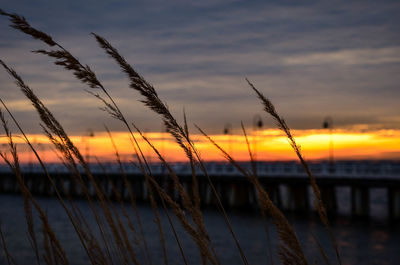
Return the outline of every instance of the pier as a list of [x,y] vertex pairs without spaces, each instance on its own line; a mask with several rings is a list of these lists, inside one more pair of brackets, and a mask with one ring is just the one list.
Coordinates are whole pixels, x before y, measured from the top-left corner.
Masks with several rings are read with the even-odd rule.
[[[370,195],[372,189],[383,189],[386,194],[386,204],[388,216],[391,220],[400,220],[400,162],[392,161],[341,161],[334,164],[334,171],[328,162],[316,162],[310,163],[310,167],[320,188],[322,197],[329,214],[335,215],[339,209],[338,193],[341,188],[346,188],[349,192],[350,216],[366,218],[370,215],[371,202]],[[309,179],[301,165],[296,162],[257,162],[257,174],[260,182],[268,193],[275,204],[283,210],[304,213],[314,211],[313,204],[313,196]],[[251,183],[230,164],[219,162],[209,162],[205,165],[223,204],[228,208],[257,208],[257,194]],[[104,163],[103,168],[98,165],[92,164],[90,168],[98,184],[111,199],[116,197],[113,186],[124,199],[128,199],[129,195],[123,181],[118,164]],[[54,191],[41,168],[35,165],[24,165],[22,169],[25,183],[34,195],[54,196]],[[71,173],[63,166],[59,164],[48,164],[48,169],[62,195],[68,194],[73,197],[82,197],[83,193],[71,177]],[[137,201],[148,201],[148,192],[143,174],[132,164],[125,163],[124,169]],[[179,201],[178,193],[173,189],[172,179],[168,176],[165,168],[159,163],[150,164],[152,173],[156,180],[175,200]],[[15,177],[7,167],[0,165],[0,193],[15,193],[20,191]],[[204,207],[215,205],[215,200],[205,175],[198,169],[197,176],[201,200]],[[186,163],[175,163],[171,165],[185,188],[190,192],[192,188],[192,177],[190,165]],[[90,182],[85,181],[87,187],[94,197],[94,189]],[[244,161],[240,166],[250,169],[250,163]],[[82,169],[82,175],[85,180],[87,179]]]

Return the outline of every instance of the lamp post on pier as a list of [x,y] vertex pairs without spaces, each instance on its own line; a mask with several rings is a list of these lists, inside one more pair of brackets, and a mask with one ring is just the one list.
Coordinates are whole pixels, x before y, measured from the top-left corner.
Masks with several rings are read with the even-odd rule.
[[225,124],[224,129],[223,131],[224,135],[228,135],[229,139],[228,137],[228,151],[229,155],[233,156],[232,151],[232,141],[231,137],[232,126],[230,123],[226,123],[228,124]]
[[88,129],[87,130],[87,135],[85,135],[86,139],[84,137],[85,143],[85,151],[86,159],[85,159],[87,164],[90,164],[90,143],[89,139],[94,137],[94,133],[92,129],[90,128]]
[[253,156],[256,163],[257,161],[257,152],[258,136],[258,132],[263,126],[263,122],[260,115],[256,114],[253,118],[253,133],[254,139],[253,144],[254,154]]
[[332,133],[333,127],[333,119],[329,116],[327,116],[324,120],[322,125],[324,129],[329,129],[329,138],[330,136],[329,143],[329,172],[332,173],[335,171],[334,166],[334,152],[333,137]]

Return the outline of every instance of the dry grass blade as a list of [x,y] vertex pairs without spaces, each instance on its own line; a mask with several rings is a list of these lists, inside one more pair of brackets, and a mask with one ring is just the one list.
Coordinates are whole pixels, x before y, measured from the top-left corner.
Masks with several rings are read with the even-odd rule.
[[[23,81],[21,77],[12,69],[7,66],[4,62],[0,60],[0,63],[15,80],[16,84],[21,88],[21,90],[32,103],[46,127],[45,133],[52,137],[49,139],[56,142],[56,148],[61,148],[62,153],[69,156],[74,155],[83,165],[85,169],[88,169],[81,154],[71,141],[61,125],[54,117],[50,111],[46,107],[27,85]],[[83,231],[76,226],[76,222],[64,202],[53,180],[48,173],[46,168],[36,151],[15,119],[9,111],[2,100],[0,99],[1,102],[15,122],[23,135],[26,141],[34,153],[41,165],[52,186],[55,190],[58,198],[63,207],[67,213],[77,232],[81,232]],[[98,223],[104,243],[107,249],[108,244],[104,237],[104,229],[101,227],[99,215],[93,205],[93,203],[87,188],[84,184],[83,180],[79,178],[79,181]],[[93,259],[106,260],[102,255],[91,255],[90,250],[87,246],[87,243],[81,241],[84,245],[85,249],[93,261]],[[73,162],[70,168],[74,168],[75,176],[81,178],[74,162]],[[87,171],[88,175],[95,187],[97,187],[93,178],[88,170]],[[58,136],[58,140],[52,136],[52,133]],[[96,189],[97,193],[96,193],[101,199],[101,194],[98,193],[98,189]],[[68,161],[73,161],[72,157],[68,157]],[[111,220],[110,225],[114,228]],[[108,213],[106,209],[104,213]],[[106,220],[110,221],[110,217]],[[80,239],[84,239],[81,235]],[[100,247],[96,247],[96,249],[100,249]],[[102,204],[103,208],[104,204]]]
[[10,265],[17,265],[17,264],[12,256],[9,251],[7,247],[6,241],[3,233],[1,221],[0,222],[0,232],[1,244],[4,252],[7,259],[7,264]]
[[[193,204],[188,193],[180,182],[178,177],[170,165],[166,161],[155,147],[143,134],[134,124],[134,126],[141,136],[148,144],[151,147],[167,170],[174,183],[174,187],[178,192],[181,197],[183,205],[185,209],[190,215],[193,221],[197,228],[196,234],[193,231],[194,227],[189,228],[189,232],[194,238],[195,242],[199,242],[199,248],[202,254],[206,253],[202,258],[210,256],[210,252],[204,250],[204,241],[208,244],[213,254],[213,258],[212,263],[220,264],[219,259],[215,252],[214,247],[206,230],[204,223],[202,214],[200,208]],[[187,226],[188,221],[186,217],[185,220],[181,220],[184,224],[183,226],[189,227]],[[166,193],[162,191],[162,196],[166,198]],[[167,201],[171,200],[168,195]],[[171,206],[175,207],[176,203]]]
[[[25,218],[27,224],[29,239],[33,249],[34,249],[37,264],[40,265],[40,259],[38,246],[37,239],[34,227],[34,223],[31,204],[29,199],[26,193],[22,193],[24,206]],[[18,159],[16,146],[13,140],[11,132],[8,126],[2,110],[0,109],[0,118],[5,134],[8,139],[9,143],[8,144],[13,157],[15,161],[16,160],[14,164],[10,162],[6,156],[6,153],[0,153],[0,155],[7,164],[15,169],[17,162],[18,164]]]
[[201,160],[200,156],[193,143],[185,132],[185,130],[179,125],[174,117],[170,112],[166,104],[162,102],[153,86],[149,84],[146,80],[135,71],[108,41],[98,35],[93,34],[99,44],[117,63],[128,76],[130,80],[130,87],[140,92],[144,99],[141,101],[148,107],[161,116],[167,130],[175,139],[175,140],[184,151],[189,159],[193,156],[194,153],[199,163],[202,170],[206,176],[213,193],[217,200],[218,207],[223,214],[226,223],[241,255],[244,264],[247,265],[248,263],[245,255],[234,232],[217,192],[209,176],[208,175],[205,167]]
[[248,139],[247,135],[243,122],[241,122],[241,126],[243,134],[245,137],[246,144],[247,146],[250,159],[252,170],[254,176],[257,176],[257,173],[256,162],[254,158],[254,156],[251,149],[249,140]]
[[[84,83],[88,84],[92,88],[98,88],[102,90],[106,96],[108,100],[97,94],[94,95],[105,103],[105,110],[109,112],[114,117],[124,122],[130,131],[131,131],[128,124],[112,98],[98,80],[93,71],[87,66],[83,66],[75,57],[59,44],[55,42],[51,45],[45,41],[45,42],[51,46],[55,45],[61,49],[54,51],[48,51],[42,50],[36,51],[37,53],[44,54],[56,59],[55,65],[60,65],[67,69],[72,71],[75,76]],[[43,104],[36,107],[43,121],[47,127],[61,139],[61,144],[65,145],[68,151],[72,153],[79,161],[85,169],[87,174],[95,188],[96,195],[99,199],[102,205],[106,219],[114,235],[114,237],[117,241],[117,245],[121,246],[121,238],[117,231],[114,223],[109,214],[110,212],[108,208],[104,203],[104,199],[92,177],[90,172],[83,158],[64,132],[62,128],[47,109],[45,108]],[[37,98],[30,99],[34,104],[37,102]],[[98,216],[93,208],[96,218],[98,221]],[[103,240],[106,245],[108,244],[105,240],[103,235]],[[31,34],[29,32],[21,30],[27,34]],[[28,98],[33,95],[27,94]],[[83,185],[84,192],[86,193],[85,187]],[[87,197],[90,203],[90,197]],[[16,28],[20,30],[22,28]],[[40,37],[39,39],[43,41]]]
[[56,44],[52,39],[50,36],[43,32],[35,29],[29,25],[25,18],[16,14],[11,14],[4,11],[0,9],[0,15],[7,16],[10,20],[12,24],[10,26],[32,36],[33,38],[41,40],[51,46],[55,46]]
[[[127,122],[112,98],[98,80],[93,71],[87,66],[83,66],[75,57],[59,44],[55,43],[60,49],[56,51],[50,51],[40,50],[35,52],[37,53],[44,54],[56,59],[55,64],[62,66],[68,70],[72,70],[75,76],[84,83],[88,84],[92,88],[98,88],[102,90],[106,96],[108,100],[107,100],[98,94],[93,94],[105,104],[104,109],[114,117],[122,121],[128,128],[131,133],[133,140],[137,144],[136,140],[133,135]],[[62,144],[64,144],[71,153],[78,159],[85,169],[92,183],[95,187],[96,194],[101,202],[103,210],[110,227],[117,241],[117,245],[121,245],[122,240],[116,229],[115,225],[109,214],[110,212],[106,205],[104,203],[104,199],[92,177],[83,158],[62,129],[60,132],[61,126],[53,125],[54,121],[50,112],[46,112],[42,116],[39,110],[39,114],[46,119],[44,122],[48,128],[50,125],[50,130],[57,135],[61,136]],[[43,105],[38,107],[41,110],[46,109]],[[97,215],[95,212],[96,219],[98,219]],[[22,31],[25,33],[29,34],[28,32]],[[106,241],[103,242],[107,245]],[[90,201],[89,196],[88,199]]]
[[[92,255],[84,239],[85,238],[83,234],[82,235],[82,230],[79,224],[79,220],[76,220],[66,205],[62,197],[61,196],[59,191],[53,180],[49,174],[46,167],[33,146],[32,145],[24,132],[21,127],[12,114],[0,97],[0,101],[18,128],[26,142],[34,153],[44,171],[47,178],[50,182],[56,193],[57,197],[60,202],[60,203],[66,212],[78,235],[85,250],[92,262],[94,264]],[[11,168],[14,166],[10,163],[8,163]]]
[[[43,210],[33,197],[29,190],[25,185],[23,179],[19,163],[19,160],[16,147],[12,139],[12,135],[8,128],[3,115],[2,112],[0,116],[9,141],[9,146],[13,161],[8,160],[4,153],[0,153],[0,155],[3,159],[9,166],[15,175],[20,188],[20,189],[25,201],[32,202],[38,212],[44,228],[44,232],[47,234],[50,241],[53,247],[51,254],[58,263],[64,265],[68,265],[69,263],[64,250],[57,238],[55,234],[48,221],[47,216]],[[25,207],[25,211],[27,219],[28,228],[31,239],[34,244],[35,251],[37,255],[37,263],[40,264],[37,247],[36,238],[34,231],[32,213],[30,207]]]
[[296,264],[303,265],[308,264],[307,259],[306,259],[300,243],[294,230],[280,210],[275,206],[269,197],[268,193],[264,190],[257,178],[239,165],[234,158],[233,158],[209,136],[199,127],[195,125],[198,130],[218,149],[222,152],[226,159],[240,172],[249,179],[249,181],[253,184],[257,191],[257,195],[261,210],[268,212],[270,214],[275,225],[282,243],[280,246],[279,254],[283,264]]
[[43,234],[43,250],[44,248],[43,258],[45,262],[45,264],[50,265],[51,265],[55,264],[54,260],[54,256],[52,255],[51,246],[50,248],[50,243],[48,235],[45,231],[45,230],[44,226],[42,230]]
[[[94,73],[89,66],[85,66],[80,63],[78,59],[77,59],[69,52],[63,48],[61,50],[51,51],[39,50],[33,51],[34,53],[43,54],[56,59],[55,64],[63,67],[68,70],[71,70],[76,77],[84,83],[88,84],[92,88],[101,88],[102,86]],[[60,47],[62,46],[56,44]]]
[[[192,149],[190,145],[187,145],[188,150],[189,152],[189,156],[188,156],[191,168],[192,176],[192,181],[193,199],[195,207],[195,209],[199,211],[201,215],[200,205],[201,207],[201,200],[199,191],[199,187],[196,174],[196,163],[195,159],[193,155]],[[187,138],[190,139],[190,136],[188,127],[186,114],[185,110],[183,110],[184,124],[184,131]],[[203,223],[202,216],[200,216],[201,220],[201,223]]]
[[[83,64],[49,35],[32,27],[24,17],[6,12],[0,9],[0,15],[8,17],[12,27],[50,46],[49,50],[37,50],[33,52],[53,58],[55,64],[73,73],[76,78],[94,90],[86,90],[103,104],[102,110],[124,123],[130,134],[130,139],[138,161],[138,166],[145,178],[145,182],[158,229],[164,263],[168,265],[167,249],[160,215],[155,195],[159,197],[180,250],[185,265],[187,261],[170,215],[171,211],[185,230],[198,246],[203,264],[221,265],[219,259],[206,229],[200,207],[200,196],[196,170],[198,166],[206,177],[228,228],[235,242],[244,264],[248,265],[247,259],[241,247],[200,154],[190,136],[185,113],[182,127],[168,109],[167,104],[160,99],[154,87],[135,71],[110,43],[102,37],[93,33],[97,42],[128,76],[130,87],[141,94],[143,103],[160,116],[167,130],[184,151],[189,160],[191,168],[193,194],[186,190],[174,170],[144,135],[133,125],[158,156],[162,164],[166,167],[175,189],[179,194],[181,202],[177,203],[160,185],[152,174],[151,169],[127,121],[116,103],[89,66]],[[40,117],[44,132],[62,156],[62,162],[69,168],[74,183],[78,184],[87,200],[95,217],[102,241],[98,241],[79,209],[71,203],[72,209],[67,207],[52,177],[48,173],[44,164],[23,131],[2,100],[1,102],[23,135],[25,140],[37,158],[70,220],[92,264],[100,265],[125,264],[139,265],[134,248],[128,236],[128,232],[118,210],[112,203],[108,193],[99,186],[88,165],[78,149],[72,142],[61,125],[48,109],[15,71],[0,60],[0,64],[14,79],[17,85],[34,106]],[[68,260],[62,247],[48,221],[47,215],[36,201],[25,184],[21,171],[17,151],[3,114],[0,109],[0,119],[8,137],[11,159],[7,158],[7,153],[0,152],[0,156],[9,166],[15,175],[24,200],[24,208],[30,242],[35,252],[37,263],[68,265]],[[251,160],[252,172],[244,168],[197,126],[200,132],[221,151],[227,160],[253,184],[265,223],[265,230],[269,238],[269,230],[265,220],[266,212],[270,215],[279,235],[280,243],[278,254],[283,264],[295,264],[304,265],[308,264],[296,234],[281,211],[275,206],[257,177],[257,166],[242,122],[242,127]],[[329,224],[325,207],[315,179],[285,121],[277,112],[273,104],[246,79],[261,101],[266,112],[272,116],[277,125],[286,135],[291,145],[309,177],[315,198],[315,206],[322,221],[328,231],[335,249],[338,263],[341,264],[338,246]],[[141,240],[148,263],[152,265],[139,214],[136,208],[134,195],[124,169],[115,144],[107,127],[114,148],[117,161],[120,167],[123,183],[128,190],[132,206],[141,231]],[[108,178],[130,228],[134,235],[133,243],[141,248],[135,228],[124,206],[123,199],[125,190],[120,191]],[[43,257],[41,260],[34,226],[33,209],[38,212],[43,229]],[[0,228],[0,234],[8,264],[15,264],[5,244],[4,236]],[[325,261],[329,265],[329,261],[317,238],[316,243]],[[99,204],[95,203],[88,186],[90,184],[94,187],[95,197],[99,200]],[[268,244],[272,264],[272,253],[269,239]],[[79,166],[84,168],[85,173],[81,173]],[[69,201],[71,196],[67,194]]]
[[[140,161],[141,169],[142,172],[145,176],[145,181],[147,189],[148,189],[150,202],[152,208],[155,216],[155,220],[158,228],[160,240],[164,262],[167,265],[168,265],[168,257],[166,249],[165,238],[162,225],[161,222],[160,214],[158,210],[158,208],[154,195],[152,186],[154,186],[156,182],[152,182],[151,180],[152,180],[151,176],[148,175],[143,166],[141,162]],[[167,210],[164,204],[163,205],[166,212]],[[173,226],[172,222],[170,222],[171,226]]]
[[[138,210],[136,206],[136,199],[131,186],[127,178],[127,176],[122,164],[118,150],[113,138],[111,132],[107,126],[104,126],[108,134],[113,147],[114,148],[116,160],[119,166],[122,177],[129,194],[131,206],[135,215],[136,219],[137,220],[140,232],[140,236],[143,243],[146,257],[148,263],[151,264],[151,258],[148,247],[143,228],[141,219]],[[128,220],[128,223],[132,225],[129,226],[133,229],[133,225],[128,214],[126,212],[125,208],[122,203],[120,203],[122,207],[123,213]]]
[[323,259],[326,264],[326,265],[330,265],[329,259],[325,251],[324,250],[322,245],[318,239],[315,235],[316,234],[312,233],[312,237],[317,245],[318,249],[320,253],[323,258]]
[[[268,249],[268,253],[270,258],[270,261],[271,265],[273,265],[274,264],[272,254],[272,249],[270,236],[266,213],[264,209],[261,209],[261,212],[263,220],[266,233]],[[245,137],[246,144],[248,148],[249,155],[251,163],[253,174],[255,178],[258,178],[257,173],[257,168],[256,162],[252,153],[250,145],[245,128],[243,123],[241,120],[241,126],[243,134]]]
[[185,132],[177,122],[173,116],[170,112],[166,104],[162,102],[153,86],[149,84],[146,80],[135,71],[109,42],[102,37],[98,35],[93,33],[96,39],[99,44],[106,52],[109,55],[116,61],[123,71],[127,74],[130,79],[130,87],[140,92],[144,99],[140,101],[142,102],[151,109],[162,116],[162,118],[168,132],[173,135],[177,142],[185,151],[188,156],[192,155],[184,143],[185,139]]
[[59,48],[58,50],[47,51],[45,50],[38,50],[33,52],[43,54],[55,59],[55,64],[62,66],[66,69],[72,71],[76,78],[90,86],[92,88],[97,88],[102,90],[107,96],[108,100],[101,98],[105,103],[107,103],[105,108],[108,112],[113,113],[113,116],[119,119],[121,118],[121,114],[118,108],[100,82],[95,74],[88,65],[82,65],[76,57],[75,57],[61,45],[53,40],[51,36],[32,27],[26,20],[26,19],[16,14],[10,14],[0,9],[0,15],[8,16],[11,22],[11,27],[21,31],[24,33],[29,35],[36,39],[40,40],[52,47],[55,46]]
[[[107,202],[110,206],[112,211],[113,216],[115,216],[116,222],[123,240],[124,246],[128,252],[134,264],[139,264],[139,261],[137,259],[136,253],[128,237],[127,231],[121,219],[120,215],[115,206],[112,202],[106,191],[103,191],[105,198]],[[98,164],[102,170],[109,184],[107,185],[111,185],[113,193],[114,193],[118,203],[119,203],[123,216],[128,220],[128,226],[131,230],[133,234],[134,241],[137,241],[137,233],[129,216],[127,212],[123,201],[122,196],[115,184],[111,180],[105,168],[99,161],[97,157],[96,158]]]
[[296,143],[294,138],[291,133],[291,132],[284,119],[280,117],[271,101],[268,99],[258,90],[255,87],[247,78],[246,80],[249,85],[255,92],[262,103],[266,112],[272,116],[276,123],[279,129],[281,129],[286,135],[288,139],[290,144],[295,152],[300,162],[304,168],[306,172],[309,177],[313,192],[315,196],[316,200],[315,202],[317,211],[321,220],[325,226],[331,238],[336,253],[337,259],[339,264],[342,264],[340,256],[339,251],[338,245],[334,235],[330,227],[327,215],[326,208],[323,203],[321,195],[320,190],[316,182],[315,178],[310,169],[301,152],[300,146]]

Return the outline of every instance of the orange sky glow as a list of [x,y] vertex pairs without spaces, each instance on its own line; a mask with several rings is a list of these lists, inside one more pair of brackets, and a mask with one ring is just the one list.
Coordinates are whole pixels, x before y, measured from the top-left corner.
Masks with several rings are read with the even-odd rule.
[[[347,131],[338,129],[333,131],[331,136],[327,130],[296,130],[292,132],[306,159],[313,160],[327,159],[329,155],[329,144],[332,136],[334,151],[334,158],[339,160],[350,159],[400,159],[400,130],[382,130],[362,132],[358,131]],[[270,161],[279,160],[295,160],[296,158],[285,136],[278,129],[267,129],[248,136],[252,149],[258,160]],[[89,155],[91,162],[95,162],[95,156],[102,161],[115,161],[114,151],[108,134],[104,132],[97,132],[94,137],[71,136],[72,140],[77,146],[85,157]],[[186,161],[185,155],[170,135],[164,133],[150,132],[145,134],[164,157],[169,161]],[[239,134],[227,135],[210,135],[218,144],[232,155],[235,159],[243,161],[249,159],[248,151],[244,136]],[[199,134],[192,134],[193,139],[204,160],[211,161],[224,160],[222,154],[203,136]],[[33,142],[42,159],[48,162],[59,162],[53,147],[49,143],[46,137],[42,135],[28,135],[29,139]],[[129,161],[133,159],[133,149],[127,133],[121,132],[112,132],[113,137],[123,161]],[[14,137],[22,163],[36,162],[32,153],[27,151],[28,147],[20,137]],[[154,153],[139,135],[135,135],[139,142],[147,159],[152,162],[157,162],[158,160]],[[7,138],[1,137],[0,142],[2,152],[6,151]]]

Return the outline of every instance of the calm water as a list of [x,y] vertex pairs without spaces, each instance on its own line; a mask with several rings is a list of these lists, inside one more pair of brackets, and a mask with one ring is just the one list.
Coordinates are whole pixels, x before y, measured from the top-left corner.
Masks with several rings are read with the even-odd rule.
[[[342,257],[344,264],[400,264],[400,226],[388,226],[383,222],[385,211],[380,205],[385,196],[380,191],[374,197],[372,208],[375,221],[364,222],[356,221],[346,218],[339,218],[332,226],[339,243]],[[18,195],[0,195],[0,216],[8,247],[10,251],[20,265],[32,264],[33,253],[28,242],[22,201]],[[228,212],[231,221],[250,264],[269,264],[266,236],[262,219],[256,213]],[[65,249],[72,264],[90,264],[66,215],[55,199],[47,198],[37,199],[47,212],[51,223]],[[206,225],[223,264],[233,265],[242,263],[237,250],[220,214],[212,210],[204,210],[204,216]],[[309,258],[311,264],[315,259],[320,260],[312,235],[313,232],[320,240],[333,260],[334,254],[324,229],[316,217],[289,217]],[[162,264],[161,249],[152,211],[148,206],[140,205],[139,209],[149,246],[152,254],[153,264]],[[176,244],[168,225],[165,214],[162,218],[166,233],[168,253],[170,264],[183,264]],[[178,229],[179,236],[183,243],[184,250],[190,264],[201,264],[196,246],[182,230]],[[92,228],[96,227],[93,217],[89,213],[89,208],[87,203],[83,201],[77,201]],[[277,247],[277,236],[274,230],[270,225],[273,249],[276,254]],[[3,251],[0,255],[0,264],[7,264]],[[346,211],[347,203],[341,203],[341,211]],[[346,192],[342,192],[340,200],[345,200]]]

